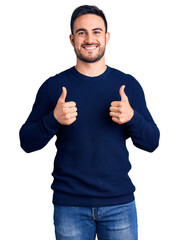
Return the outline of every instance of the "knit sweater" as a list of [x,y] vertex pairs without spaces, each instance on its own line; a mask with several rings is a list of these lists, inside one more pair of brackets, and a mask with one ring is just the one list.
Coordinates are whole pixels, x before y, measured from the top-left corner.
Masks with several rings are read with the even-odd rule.
[[[124,73],[108,66],[103,74],[95,77],[90,77],[82,74],[72,67],[46,80],[39,89],[30,115],[20,129],[20,141],[22,149],[28,153],[41,149],[56,135],[56,146],[57,150],[54,162],[54,167],[52,175],[54,179],[52,185],[53,193],[53,203],[56,205],[71,206],[107,206],[128,203],[134,200],[134,194],[135,188],[128,174],[131,168],[128,151],[126,147],[126,139],[131,138],[134,145],[139,148],[152,153],[158,146],[159,142],[159,131],[147,107],[143,90],[140,84],[133,76]],[[61,94],[63,85],[67,90],[67,96],[65,101],[75,101],[78,113],[76,121],[69,125],[63,125],[58,122],[54,116],[54,109]],[[119,90],[122,85],[125,85],[125,92],[134,111],[134,115],[128,123],[120,124],[114,122],[109,114],[111,102],[121,100]]]

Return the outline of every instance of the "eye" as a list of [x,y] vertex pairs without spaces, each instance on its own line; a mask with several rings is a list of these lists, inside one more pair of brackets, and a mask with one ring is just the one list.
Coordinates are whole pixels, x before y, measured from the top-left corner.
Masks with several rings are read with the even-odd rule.
[[94,33],[98,35],[98,34],[102,33],[99,31],[95,31]]
[[85,35],[85,32],[79,32],[78,35]]

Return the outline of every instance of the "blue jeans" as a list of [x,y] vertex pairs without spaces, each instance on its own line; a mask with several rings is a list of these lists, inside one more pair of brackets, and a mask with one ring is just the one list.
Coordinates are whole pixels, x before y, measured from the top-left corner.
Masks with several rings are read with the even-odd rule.
[[127,204],[101,207],[94,207],[58,206],[54,205],[54,222],[55,228],[56,240],[95,240],[96,233],[98,240],[137,240],[138,238],[137,215],[135,201]]

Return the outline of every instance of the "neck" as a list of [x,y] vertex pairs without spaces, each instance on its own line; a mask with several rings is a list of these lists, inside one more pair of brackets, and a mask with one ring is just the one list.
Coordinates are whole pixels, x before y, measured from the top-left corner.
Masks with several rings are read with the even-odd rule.
[[107,67],[105,63],[104,57],[103,55],[103,59],[102,57],[99,61],[92,63],[87,63],[82,61],[77,58],[77,63],[75,67],[77,71],[84,75],[92,77],[95,77],[100,75],[105,72],[105,71]]

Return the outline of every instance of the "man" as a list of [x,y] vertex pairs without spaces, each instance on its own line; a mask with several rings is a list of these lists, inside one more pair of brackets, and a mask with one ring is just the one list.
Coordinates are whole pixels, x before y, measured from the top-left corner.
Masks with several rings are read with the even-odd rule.
[[131,168],[125,141],[130,137],[136,147],[151,152],[158,148],[159,138],[159,131],[147,108],[143,91],[139,83],[130,75],[105,65],[105,49],[110,37],[107,31],[107,23],[104,13],[95,6],[84,5],[76,9],[72,15],[70,41],[74,48],[77,58],[77,65],[46,80],[39,89],[33,108],[27,120],[20,130],[21,147],[28,153],[43,148],[53,136],[57,136],[56,146],[57,150],[54,165],[52,190],[54,190],[53,200],[54,208],[54,220],[56,239],[95,240],[96,232],[99,240],[107,239],[118,240],[137,240],[137,217],[134,196],[135,188],[127,174]]

